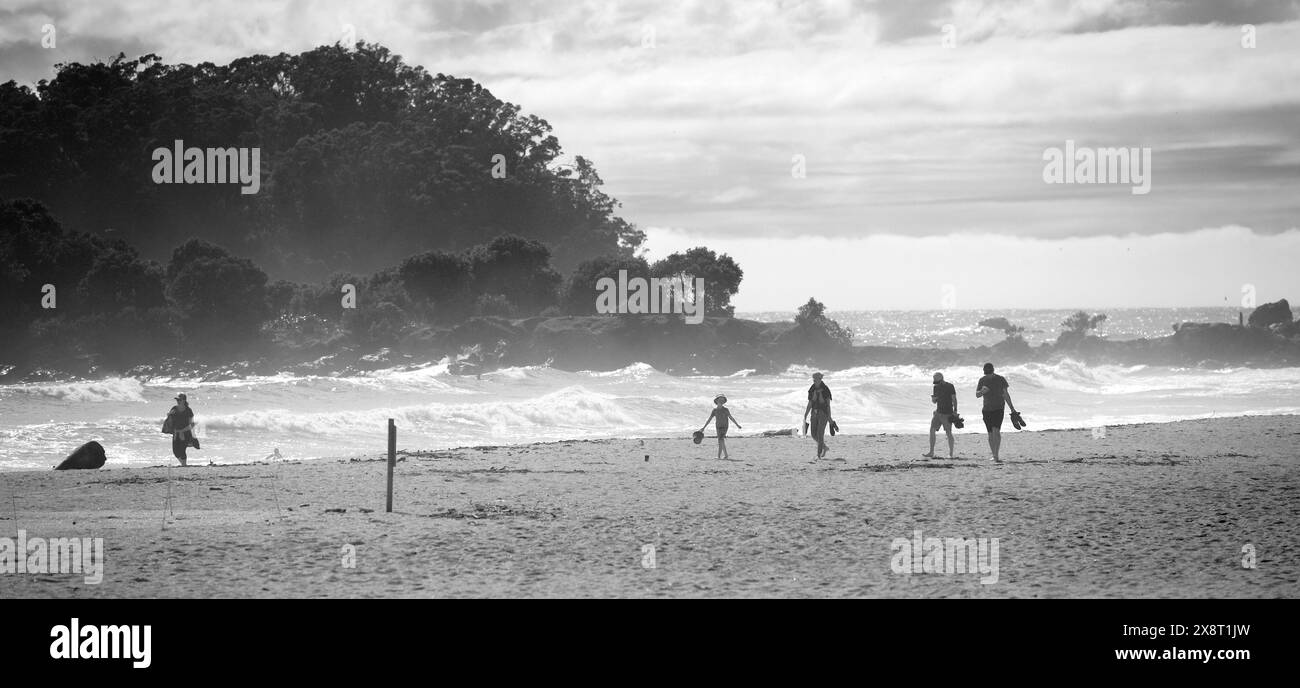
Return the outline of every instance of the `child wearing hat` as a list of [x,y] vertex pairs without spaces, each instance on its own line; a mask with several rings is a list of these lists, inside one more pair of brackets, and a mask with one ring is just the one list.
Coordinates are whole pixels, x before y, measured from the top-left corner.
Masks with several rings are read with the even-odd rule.
[[738,429],[743,429],[726,406],[727,398],[721,394],[714,398],[715,407],[704,424],[698,432],[702,433],[709,421],[716,419],[716,427],[718,442],[718,459],[730,459],[725,443],[725,438],[730,422],[735,422]]

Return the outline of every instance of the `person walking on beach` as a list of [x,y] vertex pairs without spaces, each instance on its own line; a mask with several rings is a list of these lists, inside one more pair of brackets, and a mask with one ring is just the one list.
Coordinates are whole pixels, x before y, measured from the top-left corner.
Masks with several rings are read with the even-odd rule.
[[816,372],[812,377],[814,381],[808,391],[808,400],[804,415],[806,428],[810,423],[812,436],[817,442],[817,459],[821,458],[829,451],[829,447],[825,441],[825,433],[827,426],[833,422],[831,414],[831,405],[832,395],[830,390],[824,382],[822,373]]
[[718,459],[730,459],[725,443],[725,439],[730,422],[735,422],[738,429],[743,429],[725,405],[727,401],[726,396],[721,394],[714,398],[715,407],[700,430],[701,433],[707,426],[709,421],[716,419],[716,430],[718,442]]
[[172,433],[172,447],[174,456],[179,460],[182,466],[187,466],[187,448],[191,446],[196,449],[200,448],[198,440],[193,433],[193,410],[189,407],[186,395],[182,392],[175,397],[176,405],[168,412],[162,431]]
[[1001,429],[1005,409],[1008,405],[1014,414],[1016,411],[1008,391],[1009,382],[1003,377],[994,373],[994,366],[987,362],[983,367],[984,375],[977,384],[976,397],[983,397],[983,417],[988,433],[988,440],[994,462],[1000,462]]
[[934,453],[937,430],[942,426],[946,434],[949,450],[949,459],[955,458],[955,444],[952,430],[953,418],[957,413],[957,396],[955,386],[951,383],[945,381],[942,373],[936,372],[933,377],[934,384],[931,399],[936,405],[931,421],[929,435],[929,452],[922,455],[926,458],[934,458]]

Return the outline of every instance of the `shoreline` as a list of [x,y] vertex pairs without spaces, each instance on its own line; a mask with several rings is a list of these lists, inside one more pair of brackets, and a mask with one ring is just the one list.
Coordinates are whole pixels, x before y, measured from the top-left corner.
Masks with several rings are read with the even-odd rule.
[[[1300,491],[1300,416],[1273,416],[1114,427],[1101,439],[1084,430],[1004,432],[1003,464],[988,462],[985,437],[957,436],[958,459],[919,459],[927,444],[921,435],[842,435],[832,439],[829,459],[814,461],[812,441],[789,436],[727,438],[733,461],[716,460],[713,440],[695,446],[688,438],[597,440],[415,452],[400,457],[395,471],[394,512],[384,513],[386,463],[382,453],[297,462],[89,471],[5,472],[0,497],[0,536],[104,538],[104,582],[88,585],[78,574],[0,574],[0,597],[1290,597],[1300,595],[1297,508]],[[976,574],[896,573],[892,545],[919,530],[927,537],[999,539],[998,581],[986,585]],[[1258,568],[1241,566],[1245,545],[1258,548]]]
[[[517,450],[527,448],[539,448],[589,442],[626,442],[649,441],[662,442],[689,441],[689,433],[679,435],[652,435],[625,437],[608,436],[500,444],[462,445],[443,448],[402,449],[399,443],[397,454],[399,462],[405,457],[415,458],[449,452],[501,450]],[[170,463],[114,465],[111,460],[98,470],[74,472],[114,471],[175,468],[180,470],[242,466],[305,464],[359,460],[386,460],[386,449],[374,452],[352,453],[269,462],[262,460],[217,463],[201,461],[201,457],[192,456],[190,465],[182,467],[172,459]],[[1240,414],[1207,416],[1165,421],[1144,421],[1120,424],[1109,423],[1104,425],[1107,429],[1178,425],[1221,420],[1267,418],[1300,418],[1300,414],[1244,412]],[[728,439],[760,440],[790,437],[794,439],[810,439],[796,433],[790,435],[782,434],[787,429],[728,434]],[[1014,430],[1008,419],[1003,426],[1003,437],[1017,433],[1042,433],[1089,432],[1093,426]],[[912,433],[887,432],[875,433],[842,433],[837,437],[910,438],[920,438],[928,443],[928,430]],[[964,430],[954,429],[955,438],[978,436],[982,438],[987,434],[978,416],[972,416]],[[23,474],[38,475],[57,471],[51,469],[6,469],[0,462],[0,476]],[[711,428],[706,434],[703,445],[707,445],[716,438]],[[947,442],[941,428],[937,435],[937,447]]]

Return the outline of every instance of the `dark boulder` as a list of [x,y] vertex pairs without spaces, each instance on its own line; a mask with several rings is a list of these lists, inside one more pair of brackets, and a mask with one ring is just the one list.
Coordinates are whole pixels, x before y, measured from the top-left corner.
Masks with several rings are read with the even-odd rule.
[[1275,324],[1289,324],[1294,320],[1289,303],[1285,298],[1275,302],[1262,304],[1253,311],[1247,321],[1249,326],[1265,328]]
[[101,444],[96,441],[90,441],[77,449],[55,468],[55,470],[90,469],[98,469],[106,463],[105,451]]
[[978,322],[978,326],[992,328],[1006,332],[1012,329],[1012,325],[1007,318],[1000,316],[981,320]]
[[1266,329],[1252,328],[1243,328],[1227,323],[1182,323],[1169,342],[1178,353],[1192,361],[1214,360],[1240,362],[1254,360],[1266,360],[1286,344],[1286,340]]

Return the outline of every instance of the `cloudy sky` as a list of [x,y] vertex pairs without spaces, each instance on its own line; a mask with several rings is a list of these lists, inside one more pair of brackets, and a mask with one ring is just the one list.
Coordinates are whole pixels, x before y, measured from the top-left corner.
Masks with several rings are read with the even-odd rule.
[[[167,1],[35,2],[0,0],[0,78],[29,83],[52,76],[54,63],[156,52],[169,60],[222,62],[251,53],[299,52],[346,36],[381,43],[427,70],[470,77],[551,123],[567,152],[592,158],[627,219],[648,232],[650,258],[700,243],[735,257],[747,272],[737,304],[742,310],[788,310],[813,294],[834,309],[1238,305],[1245,284],[1263,301],[1300,294],[1300,1],[969,0],[872,1],[868,0],[474,0],[367,2],[242,0],[187,7]],[[1133,194],[1130,184],[1047,184],[1043,152],[1069,141],[1081,148],[1151,149],[1150,193]],[[57,30],[54,50],[39,45],[45,23]]]

